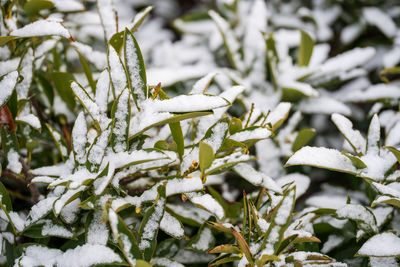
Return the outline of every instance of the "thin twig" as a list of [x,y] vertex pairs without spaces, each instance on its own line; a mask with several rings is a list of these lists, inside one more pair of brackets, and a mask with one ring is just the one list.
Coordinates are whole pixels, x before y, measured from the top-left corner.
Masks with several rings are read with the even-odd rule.
[[36,184],[31,184],[32,179],[34,178],[32,174],[30,173],[30,169],[29,167],[22,158],[20,158],[20,162],[22,165],[22,170],[26,178],[26,182],[28,185],[28,189],[30,190],[32,201],[34,204],[38,202],[39,201],[40,193]]

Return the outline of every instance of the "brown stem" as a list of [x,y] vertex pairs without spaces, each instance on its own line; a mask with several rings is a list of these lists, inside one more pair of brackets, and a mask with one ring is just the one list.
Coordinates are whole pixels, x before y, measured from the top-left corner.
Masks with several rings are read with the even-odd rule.
[[29,167],[22,158],[20,158],[20,162],[22,165],[22,170],[26,178],[26,182],[28,185],[28,189],[30,190],[32,201],[34,204],[38,202],[39,201],[40,193],[36,184],[31,184],[32,178],[33,180],[33,175],[29,172],[30,168]]

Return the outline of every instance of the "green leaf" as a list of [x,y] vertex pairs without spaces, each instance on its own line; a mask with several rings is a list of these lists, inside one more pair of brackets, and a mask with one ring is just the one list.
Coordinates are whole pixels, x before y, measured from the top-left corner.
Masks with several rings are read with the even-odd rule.
[[394,67],[392,67],[384,69],[380,72],[380,77],[383,82],[388,83],[394,80],[396,80],[400,78],[400,67],[398,66]]
[[234,117],[230,122],[229,127],[229,133],[232,135],[239,131],[243,129],[242,122],[239,118]]
[[309,34],[302,30],[300,30],[301,34],[301,41],[299,49],[298,58],[298,66],[302,67],[303,66],[308,66],[310,60],[312,55],[314,45],[314,41],[313,40],[310,36]]
[[224,245],[220,245],[211,249],[206,252],[210,254],[213,253],[225,253],[234,254],[238,254],[240,253],[240,249],[237,246],[233,245],[228,244]]
[[68,150],[66,144],[66,142],[62,136],[61,133],[54,129],[50,124],[46,123],[46,126],[50,133],[53,139],[56,144],[57,148],[59,151],[62,161],[66,162],[65,161],[68,156]]
[[124,221],[113,209],[109,208],[108,212],[110,227],[112,231],[114,237],[118,242],[119,246],[123,253],[126,260],[132,265],[136,259],[143,259],[143,255],[140,251],[137,240],[135,236],[132,231],[128,228]]
[[74,110],[75,106],[75,97],[70,85],[71,81],[75,81],[75,80],[74,76],[70,73],[58,72],[53,72],[50,76],[60,97],[67,105],[70,110]]
[[80,52],[76,49],[77,54],[78,53],[82,67],[89,84],[92,89],[93,94],[97,93],[96,92],[96,84],[93,78],[92,71],[91,71],[89,66],[85,59]]
[[125,29],[124,42],[124,51],[125,65],[127,73],[128,81],[128,86],[135,101],[135,103],[140,111],[141,103],[149,97],[148,94],[146,71],[142,54],[141,53],[140,48],[135,38],[132,33],[127,29]]
[[241,204],[239,203],[227,203],[223,197],[219,194],[217,190],[210,186],[208,186],[207,189],[213,198],[217,200],[218,202],[223,208],[227,217],[230,218],[234,219],[239,213],[241,208]]
[[251,156],[244,154],[240,153],[242,152],[237,152],[225,157],[215,159],[211,167],[207,169],[205,174],[206,176],[208,175],[221,173],[228,170],[239,163],[244,162],[251,161],[257,159],[253,156]]
[[296,234],[297,235],[292,235],[286,238],[282,241],[280,243],[278,249],[277,247],[277,252],[278,256],[280,254],[295,241],[298,235]]
[[181,114],[176,115],[171,118],[159,121],[147,127],[146,127],[128,138],[131,140],[145,132],[153,127],[165,124],[177,122],[187,119],[213,114],[213,112],[211,111],[200,111],[196,112],[192,112]]
[[74,81],[71,82],[71,87],[73,94],[77,97],[79,101],[91,117],[94,122],[97,129],[100,129],[98,120],[99,109],[97,105],[90,95],[83,86],[78,83]]
[[224,254],[216,258],[209,262],[208,266],[218,266],[223,265],[223,264],[232,262],[237,261],[241,259],[241,257],[237,256],[229,256],[228,254]]
[[111,113],[111,116],[113,120],[113,127],[111,141],[114,151],[117,152],[127,151],[129,148],[129,141],[128,143],[129,135],[129,129],[131,114],[130,94],[128,89],[124,89],[118,97],[114,102]]
[[253,258],[248,244],[240,233],[233,227],[230,228],[237,242],[238,246],[242,252],[246,257],[250,265],[250,266],[254,266]]
[[8,212],[12,211],[12,203],[7,190],[5,186],[0,181],[0,193],[1,197],[0,201],[5,207]]
[[14,131],[9,131],[7,127],[3,125],[1,128],[1,140],[7,140],[2,142],[2,148],[4,153],[7,154],[11,150],[18,152],[19,150],[18,140],[16,135]]
[[214,161],[214,152],[211,146],[204,142],[200,142],[199,145],[199,164],[201,172],[201,176],[204,181],[205,177],[205,170],[206,170],[211,166],[213,161]]
[[216,12],[211,9],[208,13],[213,20],[216,24],[221,35],[227,52],[228,58],[231,64],[236,70],[240,71],[244,71],[244,63],[242,59],[242,55],[241,46],[235,33],[232,29],[227,21]]
[[310,147],[307,146],[303,147],[292,155],[284,166],[285,167],[293,166],[298,165],[307,165],[336,171],[357,175],[357,170],[350,159],[337,150],[320,147]]
[[292,151],[295,152],[301,148],[309,143],[314,137],[316,133],[316,132],[314,129],[310,128],[302,128],[298,133],[292,145]]
[[[144,8],[138,13],[136,15],[134,19],[134,23],[130,30],[131,32],[135,32],[142,23],[147,16],[152,10],[155,6],[150,6],[145,8]],[[124,30],[120,32],[116,33],[110,38],[109,43],[113,46],[116,51],[120,51],[123,45],[124,41]]]
[[87,158],[86,165],[88,169],[92,172],[97,172],[100,166],[103,159],[104,154],[110,141],[112,123],[110,123],[107,128],[100,133],[95,139],[89,149],[87,153]]
[[173,123],[169,123],[169,125],[173,139],[175,142],[177,146],[177,149],[180,161],[182,161],[182,159],[184,152],[184,138],[181,127],[180,122],[177,122]]
[[166,198],[166,190],[165,186],[160,186],[157,188],[158,194],[157,198],[154,203],[146,212],[141,223],[139,230],[139,237],[140,235],[139,243],[139,247],[143,254],[145,260],[150,261],[154,253],[156,248],[157,236],[160,223],[164,214]]
[[341,153],[351,160],[352,164],[358,169],[363,169],[367,167],[367,165],[358,157],[351,154],[346,151],[342,151]]
[[26,15],[29,16],[35,15],[39,13],[39,11],[46,9],[51,9],[55,6],[54,5],[51,1],[47,0],[28,0],[24,6],[23,8]]
[[48,80],[44,75],[44,73],[39,72],[35,72],[34,78],[35,77],[37,80],[39,85],[40,84],[43,90],[51,105],[53,105],[54,101],[54,92],[53,88],[51,84]]
[[15,39],[20,38],[16,36],[0,36],[0,47],[7,43],[8,42]]
[[256,265],[259,267],[265,266],[265,264],[269,261],[281,261],[281,260],[278,256],[274,255],[268,255],[264,254],[261,258],[256,260]]
[[263,239],[263,242],[260,251],[267,249],[270,255],[271,254],[277,255],[282,243],[282,238],[291,221],[293,211],[295,203],[296,187],[294,186],[286,191],[279,203],[275,206],[271,215],[271,222],[269,227]]

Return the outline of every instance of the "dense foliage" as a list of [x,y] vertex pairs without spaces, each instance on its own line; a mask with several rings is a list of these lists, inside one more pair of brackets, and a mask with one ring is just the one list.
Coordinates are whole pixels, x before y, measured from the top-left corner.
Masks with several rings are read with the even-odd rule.
[[398,266],[400,257],[400,117],[398,113],[400,94],[400,10],[395,1],[295,1],[231,0],[202,1],[98,0],[1,0],[0,25],[0,121],[1,130],[0,227],[0,265],[11,266],[248,266]]

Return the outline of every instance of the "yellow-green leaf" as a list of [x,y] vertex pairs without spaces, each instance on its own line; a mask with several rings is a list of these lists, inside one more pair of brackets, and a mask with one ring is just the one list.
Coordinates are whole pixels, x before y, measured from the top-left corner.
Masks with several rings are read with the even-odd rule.
[[300,30],[301,34],[301,41],[299,49],[298,58],[298,66],[302,67],[303,66],[308,66],[310,60],[312,55],[314,45],[314,41],[313,40],[310,36],[309,34],[302,30]]

